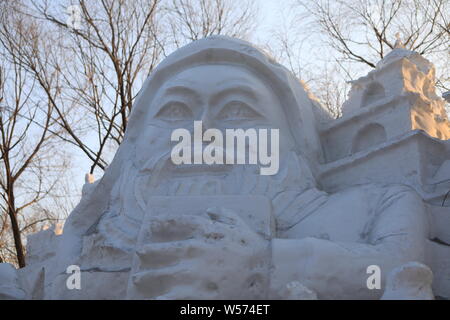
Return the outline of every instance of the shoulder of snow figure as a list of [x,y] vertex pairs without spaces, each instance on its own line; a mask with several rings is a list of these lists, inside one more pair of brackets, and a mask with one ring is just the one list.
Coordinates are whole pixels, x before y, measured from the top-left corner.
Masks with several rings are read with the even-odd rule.
[[425,210],[425,207],[423,203],[422,197],[418,194],[416,190],[410,186],[402,184],[384,184],[382,185],[376,185],[376,191],[378,192],[379,196],[378,200],[379,204],[378,210],[382,211],[386,209],[390,206],[397,201],[404,201],[416,203],[417,205]]
[[420,195],[411,187],[399,184],[394,184],[390,185],[379,185],[376,187],[378,195],[377,204],[373,209],[374,213],[371,223],[371,233],[369,241],[375,245],[388,240],[391,244],[395,243],[404,248],[405,253],[411,251],[411,258],[421,262],[424,256],[424,250],[425,240],[428,236],[429,232],[429,219],[426,211],[426,207]]

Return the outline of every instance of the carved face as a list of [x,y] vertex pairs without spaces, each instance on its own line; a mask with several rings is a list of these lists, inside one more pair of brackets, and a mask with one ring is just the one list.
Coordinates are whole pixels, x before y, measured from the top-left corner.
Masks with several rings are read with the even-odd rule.
[[255,165],[202,165],[176,166],[171,162],[170,153],[174,145],[170,138],[173,130],[180,128],[188,129],[193,137],[194,121],[202,121],[203,129],[216,128],[225,133],[225,129],[279,129],[280,154],[280,170],[287,165],[288,158],[294,145],[287,121],[278,98],[270,86],[245,68],[229,65],[201,65],[180,72],[164,83],[153,98],[149,111],[145,130],[139,138],[136,152],[139,165],[142,171],[150,175],[145,186],[158,189],[157,194],[201,194],[236,193],[242,185],[245,177],[254,182],[264,180],[259,175],[259,167]]

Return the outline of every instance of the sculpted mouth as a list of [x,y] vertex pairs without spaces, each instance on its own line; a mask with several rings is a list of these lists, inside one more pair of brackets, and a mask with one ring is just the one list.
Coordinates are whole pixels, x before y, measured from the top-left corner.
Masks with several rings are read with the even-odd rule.
[[175,165],[170,160],[170,171],[174,173],[181,174],[222,174],[231,171],[233,165],[219,164],[210,164],[212,165],[204,164],[185,164]]
[[174,175],[179,176],[185,176],[210,175],[223,175],[227,174],[232,171],[234,165],[230,164],[210,164],[212,165],[204,164],[173,164],[171,157],[163,157],[153,165],[149,165],[145,166],[145,170],[155,173],[159,173],[158,175],[166,176],[167,174],[170,176]]

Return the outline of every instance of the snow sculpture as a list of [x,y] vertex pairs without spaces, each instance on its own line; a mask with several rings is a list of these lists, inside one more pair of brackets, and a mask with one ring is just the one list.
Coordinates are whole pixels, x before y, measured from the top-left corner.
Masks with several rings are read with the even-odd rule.
[[[437,111],[440,103],[432,94],[432,69],[423,58],[400,48],[394,50],[373,74],[356,82],[342,119],[328,122],[319,104],[287,70],[244,41],[222,37],[212,37],[198,41],[178,50],[161,63],[145,83],[134,106],[125,138],[113,161],[99,181],[85,186],[82,199],[65,224],[63,235],[46,235],[45,260],[32,253],[45,241],[37,238],[30,255],[35,257],[26,268],[17,271],[15,286],[27,293],[26,298],[61,299],[237,299],[338,299],[347,298],[370,299],[387,298],[432,298],[431,275],[437,256],[450,259],[445,246],[434,247],[435,256],[428,251],[431,235],[442,234],[430,219],[430,205],[443,195],[440,189],[427,190],[426,178],[413,180],[414,174],[402,177],[400,170],[388,178],[371,158],[371,152],[376,153],[400,144],[399,135],[380,115],[364,136],[369,140],[352,143],[352,136],[366,126],[362,114],[373,114],[379,103],[399,103],[398,79],[390,79],[394,85],[386,86],[382,65],[400,62],[404,70],[415,70],[417,77],[401,83],[422,84],[416,98],[429,100]],[[194,120],[202,120],[204,128],[276,128],[280,130],[280,161],[278,174],[271,176],[261,176],[256,165],[174,165],[171,161],[171,132],[178,127],[192,130]],[[80,267],[81,290],[69,290],[67,268],[73,265]],[[443,271],[441,262],[434,275],[440,283],[436,288],[441,297],[450,296],[450,284],[440,281]],[[369,288],[367,269],[374,266],[380,269],[380,288]],[[434,174],[449,152],[435,148],[440,155],[430,168]],[[385,151],[384,156],[394,168],[403,156]],[[412,151],[407,168],[415,168],[422,157]],[[444,118],[439,129],[442,137],[449,138],[448,121]],[[419,117],[432,117],[418,105],[413,108]],[[430,149],[442,141],[430,138],[423,144]],[[350,172],[353,166],[355,172],[344,176],[335,173],[340,170]],[[434,124],[427,120],[426,133],[432,132]],[[359,156],[365,167],[359,168],[354,156]],[[450,173],[442,170],[437,180]],[[407,127],[417,133],[417,124]],[[414,288],[422,290],[419,297]]]

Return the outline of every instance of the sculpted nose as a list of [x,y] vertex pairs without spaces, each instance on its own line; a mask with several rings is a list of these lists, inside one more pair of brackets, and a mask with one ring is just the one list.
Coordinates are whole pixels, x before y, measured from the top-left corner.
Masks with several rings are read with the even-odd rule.
[[213,128],[213,121],[211,113],[207,108],[203,114],[202,113],[201,119],[202,123],[203,131],[205,131],[208,129]]

